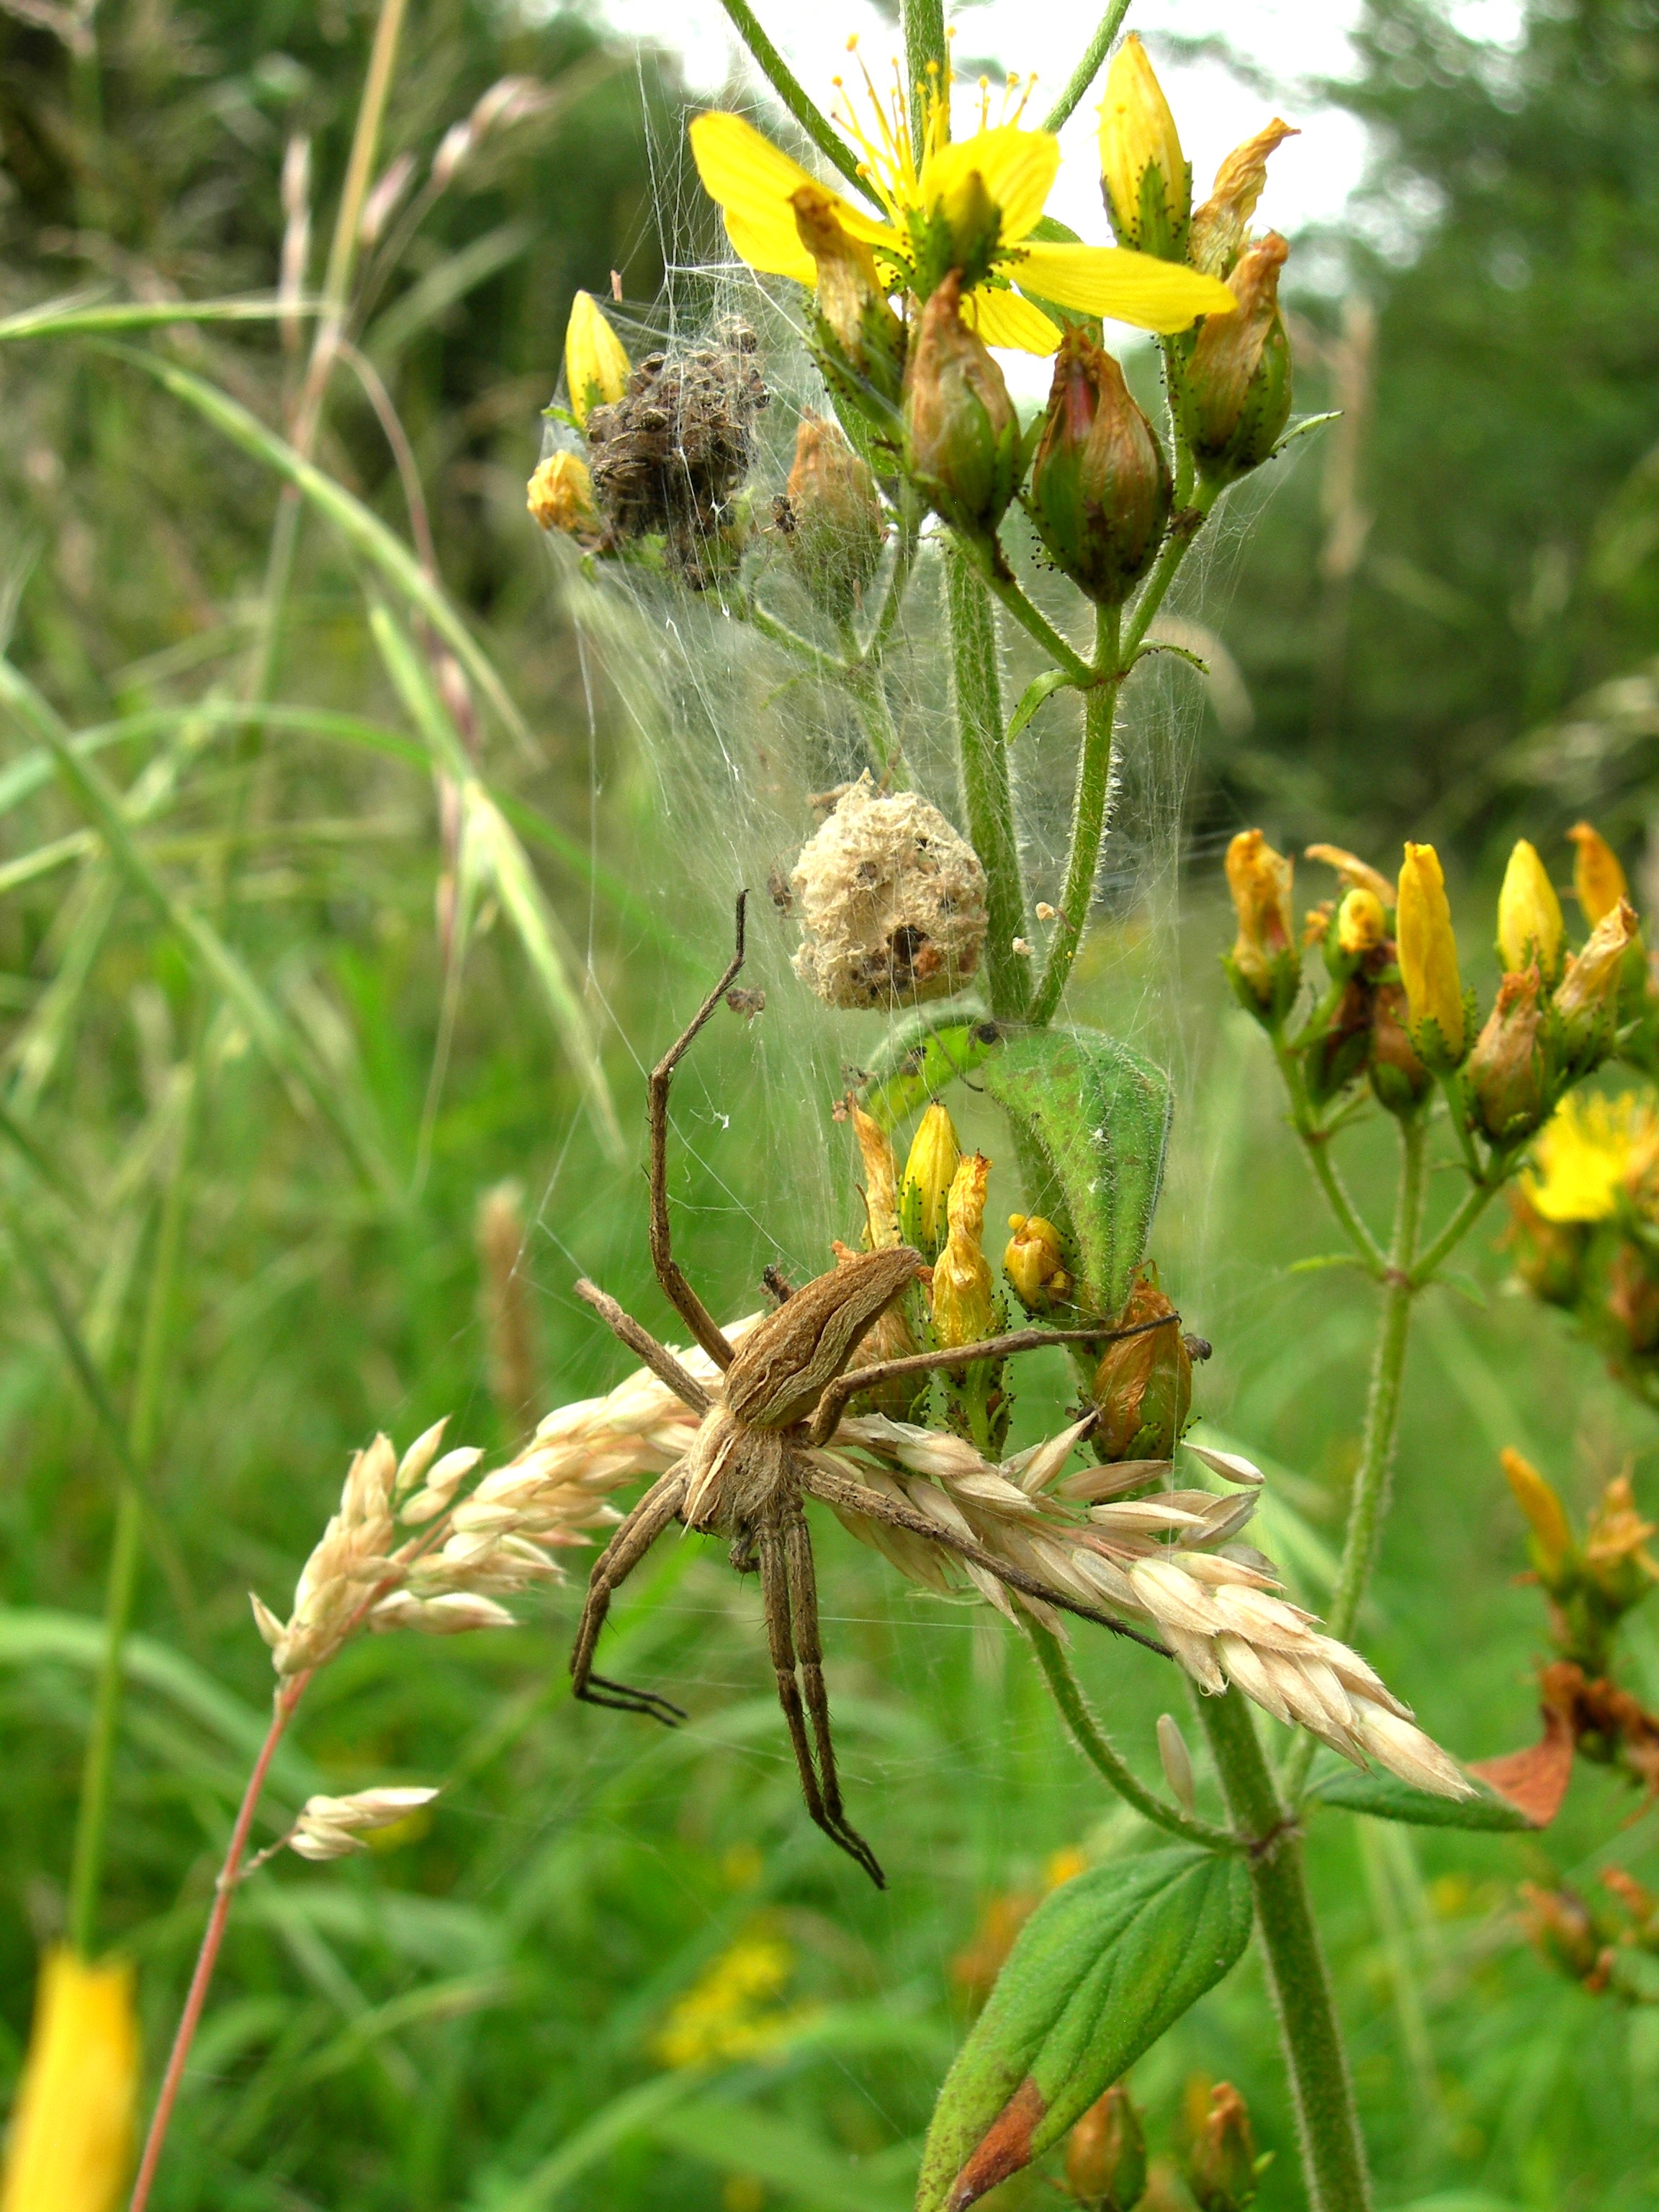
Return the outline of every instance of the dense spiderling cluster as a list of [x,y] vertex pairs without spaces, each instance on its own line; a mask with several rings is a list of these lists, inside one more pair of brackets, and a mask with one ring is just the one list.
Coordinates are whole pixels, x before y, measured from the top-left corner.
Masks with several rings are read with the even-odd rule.
[[719,563],[720,535],[732,519],[732,505],[753,460],[755,418],[770,397],[756,360],[757,336],[746,324],[732,319],[716,327],[711,344],[679,356],[653,353],[634,369],[621,398],[592,410],[586,424],[594,494],[612,547],[660,533],[669,566],[696,588],[703,588]]

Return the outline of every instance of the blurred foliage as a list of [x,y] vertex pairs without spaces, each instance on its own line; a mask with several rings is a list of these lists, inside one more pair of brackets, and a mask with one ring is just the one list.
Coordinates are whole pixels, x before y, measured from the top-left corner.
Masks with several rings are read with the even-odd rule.
[[1540,781],[1562,820],[1617,795],[1610,834],[1623,838],[1647,819],[1638,763],[1545,747],[1516,762],[1515,740],[1562,717],[1581,695],[1650,659],[1659,602],[1659,9],[1646,0],[1534,0],[1513,46],[1466,36],[1425,0],[1368,0],[1358,38],[1358,72],[1331,94],[1376,131],[1376,167],[1350,235],[1304,238],[1298,404],[1344,406],[1350,420],[1318,434],[1269,501],[1224,628],[1254,692],[1258,725],[1243,760],[1218,745],[1216,770],[1246,810],[1277,805],[1291,830],[1328,835],[1334,817],[1383,847],[1403,834],[1462,841],[1472,855],[1511,830],[1520,803],[1534,809]]
[[[98,754],[134,820],[141,855],[198,919],[220,925],[308,1064],[325,1073],[362,1157],[303,1107],[46,774],[17,698],[0,709],[0,1189],[125,1414],[170,1190],[183,1189],[184,1262],[162,1317],[155,1458],[102,1930],[138,1960],[150,2079],[169,2037],[270,1686],[248,1585],[282,1597],[337,1493],[346,1456],[378,1424],[404,1441],[452,1408],[459,1437],[509,1442],[526,1374],[540,1403],[604,1387],[623,1370],[568,1285],[580,1264],[661,1327],[643,1245],[642,1177],[606,1164],[524,967],[487,911],[446,1028],[433,763],[383,674],[362,618],[362,576],[309,524],[283,629],[278,696],[367,718],[375,743],[268,729],[258,742],[232,717],[255,631],[274,507],[273,481],[129,367],[65,345],[0,349],[0,643],[77,731],[143,713]],[[851,1795],[895,1877],[878,1897],[801,1816],[755,1613],[715,1548],[667,1544],[617,1607],[615,1663],[673,1690],[695,1723],[673,1737],[612,1714],[571,1711],[568,1587],[526,1607],[520,1631],[437,1644],[374,1638],[318,1683],[275,1775],[262,1841],[311,1790],[444,1782],[426,1831],[358,1863],[277,1863],[240,1898],[156,2203],[185,2208],[901,2212],[933,2095],[969,2016],[970,1991],[1044,1884],[1141,1839],[1068,1754],[1025,1654],[985,1615],[903,1589],[833,1527],[824,1533],[824,1620]],[[1591,578],[1590,548],[1651,441],[1651,108],[1610,67],[1649,35],[1637,16],[1539,17],[1514,94],[1431,17],[1373,15],[1370,95],[1396,136],[1395,203],[1405,178],[1456,177],[1470,231],[1429,225],[1418,262],[1372,256],[1386,370],[1363,481],[1379,519],[1342,605],[1345,675],[1309,736],[1331,617],[1316,560],[1328,459],[1310,450],[1243,564],[1228,635],[1255,690],[1257,734],[1229,750],[1231,793],[1367,824],[1488,817],[1502,742],[1645,651],[1641,561],[1616,590]],[[635,1166],[642,1086],[627,1047],[671,1035],[714,939],[664,944],[572,858],[592,800],[602,854],[664,866],[647,776],[603,715],[592,755],[576,648],[550,602],[522,485],[580,283],[648,299],[660,279],[647,149],[674,143],[672,81],[611,52],[583,15],[416,8],[384,161],[408,150],[423,173],[453,123],[504,72],[533,75],[560,96],[438,198],[353,331],[407,427],[434,520],[438,567],[510,671],[538,743],[484,756],[517,820],[561,831],[547,896],[577,932],[624,1040],[608,1051]],[[1389,2205],[1637,2212],[1659,2196],[1659,2016],[1566,1984],[1528,1948],[1513,1905],[1522,1878],[1591,1895],[1609,1867],[1659,1879],[1615,1778],[1583,1772],[1547,1838],[1419,1833],[1321,1811],[1311,1859],[1378,2172]],[[289,139],[314,140],[313,282],[322,265],[373,27],[360,5],[111,4],[94,65],[0,9],[0,313],[97,282],[124,297],[267,289],[280,258]],[[1394,1523],[1365,1640],[1428,1726],[1462,1753],[1497,1753],[1534,1730],[1523,1664],[1535,1601],[1510,1586],[1523,1555],[1496,1454],[1511,1444],[1566,1470],[1580,1508],[1629,1455],[1650,1492],[1656,1461],[1647,1416],[1600,1379],[1592,1352],[1522,1301],[1440,1295],[1415,1352]],[[1261,1041],[1202,979],[1157,1248],[1165,1278],[1218,1351],[1202,1375],[1200,1411],[1269,1462],[1268,1540],[1321,1602],[1355,1449],[1370,1295],[1350,1276],[1291,1272],[1327,1243],[1280,1122]],[[0,2094],[9,2100],[39,1950],[58,1930],[97,1648],[117,1461],[12,1237],[0,1242]],[[793,1194],[755,1189],[753,1163],[778,1158],[763,1035],[713,1030],[689,1073],[706,1163],[675,1182],[687,1261],[719,1311],[751,1299],[763,1198],[768,1229],[812,1260]],[[1292,2126],[1253,1958],[1139,2067],[1134,2090],[1156,2144],[1170,2142],[1197,2076],[1234,2081],[1249,2100],[1267,2212],[1296,2202]],[[532,1194],[512,1390],[490,1405],[492,1352],[472,1238],[479,1195],[512,1174]],[[273,334],[219,331],[155,339],[276,424],[293,403],[296,357]],[[401,532],[405,510],[380,428],[349,374],[337,374],[319,451],[334,473]],[[1079,1659],[1143,1775],[1170,1678],[1151,1657],[1079,1636]],[[1126,937],[1087,1010],[1133,1033],[1163,971]],[[1528,630],[1534,546],[1565,542],[1563,605]],[[1477,243],[1524,221],[1534,283],[1498,283]],[[1498,349],[1475,301],[1510,318],[1504,416],[1480,395]],[[1584,183],[1570,277],[1550,249],[1565,180]],[[1483,132],[1528,191],[1475,187]],[[1396,556],[1466,627],[1401,597]],[[1420,112],[1405,80],[1431,40],[1443,57]],[[1659,1700],[1659,1645],[1632,1637],[1644,1695]],[[1018,2184],[1003,2211],[1053,2202],[1046,2177]],[[1480,1282],[1495,1292],[1504,1263],[1477,1251]]]

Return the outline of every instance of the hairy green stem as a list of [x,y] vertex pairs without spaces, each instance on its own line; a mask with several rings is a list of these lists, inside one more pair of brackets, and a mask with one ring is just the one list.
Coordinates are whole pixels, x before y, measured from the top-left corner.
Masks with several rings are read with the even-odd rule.
[[1114,1748],[1091,1709],[1059,1638],[1032,1619],[1021,1618],[1053,1698],[1081,1753],[1115,1790],[1150,1821],[1187,1840],[1214,1851],[1237,1854],[1247,1847],[1232,1832],[1183,1813],[1145,1786]]
[[943,0],[900,0],[900,20],[906,73],[910,88],[911,127],[918,162],[925,139],[927,94],[931,87],[943,93],[947,52]]
[[908,501],[900,511],[893,565],[884,597],[867,644],[862,649],[860,658],[872,665],[880,665],[902,611],[920,544],[921,520],[910,509]]
[[988,586],[1016,621],[1029,632],[1056,665],[1061,668],[1081,686],[1093,686],[1097,680],[1097,672],[1047,619],[1003,566],[994,550],[981,568]]
[[828,161],[866,198],[868,191],[859,173],[856,157],[801,86],[744,0],[721,0],[722,6],[746,48],[791,116]]
[[[1219,492],[1213,487],[1200,486],[1190,502],[1180,505],[1156,564],[1130,611],[1122,641],[1121,664],[1126,670],[1132,665],[1182,564],[1207,518]],[[1179,450],[1184,458],[1184,445]]]
[[1130,0],[1113,0],[1060,96],[1045,118],[1041,127],[1048,132],[1057,133],[1076,109],[1093,83],[1127,15]]
[[1025,1014],[1029,982],[1023,957],[1012,948],[1024,929],[1024,898],[1004,732],[1005,724],[994,612],[982,579],[967,554],[952,544],[946,547],[944,564],[951,659],[951,691],[963,796],[970,838],[987,875],[988,931],[987,969],[992,1013],[999,1019],[1018,1020]]
[[[1086,924],[1095,890],[1113,781],[1116,711],[1122,678],[1117,675],[1084,695],[1084,734],[1079,757],[1066,875],[1045,967],[1032,1006],[1031,1018],[1037,1026],[1047,1026],[1059,1007]],[[1105,670],[1117,667],[1117,609],[1098,610],[1097,665]]]
[[1414,1288],[1427,1287],[1438,1267],[1466,1235],[1502,1188],[1507,1178],[1508,1160],[1496,1160],[1489,1165],[1481,1182],[1468,1190],[1443,1228],[1418,1255],[1413,1269]]
[[1289,2079],[1310,2212],[1370,2212],[1370,2194],[1364,2143],[1331,1984],[1312,1909],[1299,1832],[1287,1815],[1261,1747],[1249,1707],[1237,1690],[1218,1696],[1194,1699],[1218,1773],[1235,1832],[1245,1844],[1260,1935]]

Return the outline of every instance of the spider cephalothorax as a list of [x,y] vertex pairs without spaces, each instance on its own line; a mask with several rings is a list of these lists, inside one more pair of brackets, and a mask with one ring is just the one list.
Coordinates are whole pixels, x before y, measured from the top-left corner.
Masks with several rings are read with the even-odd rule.
[[690,1447],[629,1511],[595,1565],[570,1664],[577,1698],[647,1715],[672,1725],[685,1716],[665,1698],[595,1674],[592,1662],[612,1595],[671,1522],[730,1537],[733,1565],[759,1574],[770,1652],[806,1806],[811,1819],[882,1886],[881,1867],[842,1811],[823,1671],[813,1557],[804,1506],[811,1498],[938,1544],[1025,1595],[1146,1643],[1152,1639],[893,1498],[853,1480],[822,1449],[834,1437],[849,1398],[879,1382],[1064,1341],[1097,1341],[1174,1322],[1175,1316],[1128,1331],[1025,1329],[974,1345],[854,1366],[866,1335],[926,1268],[919,1253],[903,1245],[845,1256],[836,1267],[786,1296],[734,1348],[673,1260],[666,1203],[665,1152],[669,1087],[675,1065],[725,994],[743,964],[744,902],[738,899],[736,951],[723,976],[650,1078],[651,1248],[659,1282],[722,1376],[718,1401],[676,1357],[590,1282],[576,1285],[616,1333],[701,1419]]

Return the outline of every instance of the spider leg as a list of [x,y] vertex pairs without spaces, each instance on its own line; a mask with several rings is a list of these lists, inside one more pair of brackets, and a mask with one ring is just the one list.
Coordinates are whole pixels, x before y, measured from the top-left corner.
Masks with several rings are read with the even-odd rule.
[[596,1705],[647,1715],[672,1727],[687,1717],[681,1709],[653,1692],[637,1690],[592,1673],[592,1661],[613,1594],[641,1560],[678,1510],[685,1493],[686,1478],[678,1466],[664,1474],[629,1513],[595,1564],[569,1664],[574,1698]]
[[802,1467],[800,1478],[806,1491],[823,1502],[902,1528],[973,1562],[1012,1589],[1108,1629],[1166,1658],[1172,1656],[1163,1644],[1113,1615],[1086,1606],[997,1556],[979,1543],[959,1535],[922,1514],[813,1462]]
[[712,1401],[704,1389],[665,1346],[662,1346],[612,1298],[584,1277],[574,1284],[575,1293],[593,1307],[614,1334],[692,1410],[700,1414],[708,1411]]
[[769,1509],[761,1520],[757,1533],[763,1611],[781,1706],[787,1726],[805,1807],[811,1820],[841,1848],[858,1861],[878,1887],[885,1887],[884,1877],[867,1844],[839,1818],[832,1818],[822,1790],[807,1729],[792,1631],[790,1574],[781,1514]]
[[1180,1315],[1173,1313],[1125,1328],[1066,1329],[1027,1328],[966,1346],[921,1352],[843,1371],[825,1388],[812,1417],[808,1440],[814,1445],[823,1445],[832,1435],[848,1400],[878,1383],[895,1377],[963,1367],[969,1364],[1054,1345],[1106,1343],[1132,1338],[1179,1324]]
[[838,1831],[841,1842],[882,1887],[885,1881],[869,1846],[846,1819],[840,1789],[823,1673],[815,1565],[808,1525],[798,1498],[791,1497],[785,1510],[782,1534],[791,1610],[806,1708],[811,1723],[826,1815]]
[[653,1266],[659,1285],[698,1342],[723,1371],[734,1358],[733,1349],[672,1257],[666,1186],[667,1109],[672,1077],[678,1062],[712,1014],[744,964],[746,892],[740,892],[736,904],[734,953],[726,969],[684,1030],[653,1069],[648,1083],[648,1122],[650,1143],[650,1241]]

